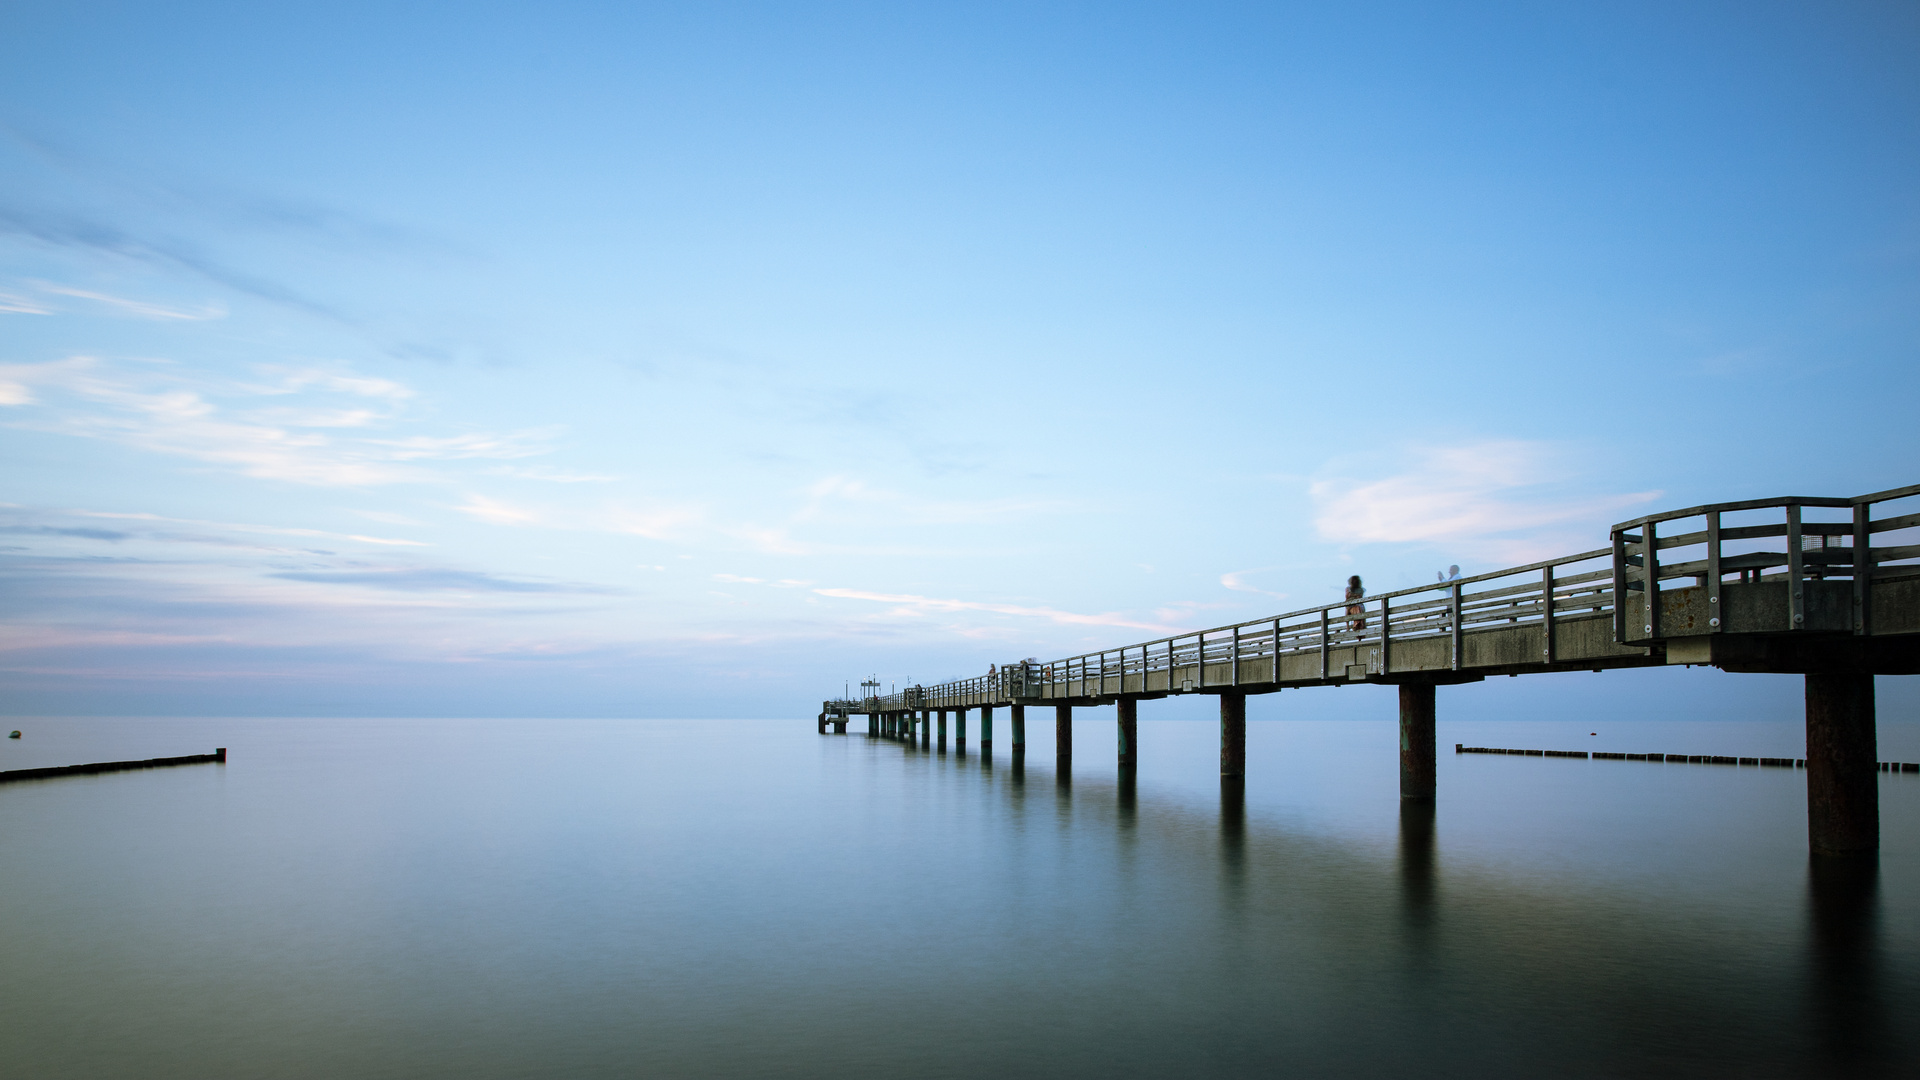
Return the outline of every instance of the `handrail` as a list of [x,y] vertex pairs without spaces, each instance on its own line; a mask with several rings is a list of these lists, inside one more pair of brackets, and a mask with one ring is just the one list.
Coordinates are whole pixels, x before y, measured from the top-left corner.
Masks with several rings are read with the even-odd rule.
[[[1393,643],[1449,636],[1455,668],[1460,664],[1461,636],[1466,630],[1522,622],[1546,626],[1543,662],[1554,662],[1556,624],[1560,619],[1612,614],[1616,644],[1640,643],[1659,637],[1660,582],[1687,577],[1710,585],[1711,604],[1719,604],[1719,582],[1731,572],[1748,582],[1852,577],[1857,612],[1854,633],[1868,632],[1867,582],[1887,572],[1920,572],[1920,565],[1882,566],[1920,558],[1920,545],[1869,546],[1868,539],[1880,533],[1920,527],[1920,513],[1872,520],[1874,505],[1920,495],[1920,484],[1849,498],[1795,496],[1717,503],[1646,515],[1612,526],[1609,547],[1351,600],[1344,599],[1247,621],[1189,631],[1046,662],[1024,661],[997,667],[994,674],[907,688],[884,697],[825,703],[855,711],[968,708],[1023,699],[1061,696],[1050,692],[1063,686],[1078,688],[1063,696],[1103,696],[1125,692],[1126,679],[1168,671],[1168,691],[1240,684],[1243,661],[1255,659],[1277,658],[1319,651],[1324,679],[1329,648],[1378,647],[1383,669]],[[1781,524],[1720,527],[1720,514],[1769,509],[1786,511]],[[1801,522],[1802,506],[1854,510],[1852,522]],[[1727,551],[1728,546],[1780,536],[1788,537],[1785,552]],[[1706,518],[1705,528],[1669,537],[1661,535],[1660,524],[1692,517]],[[1663,551],[1705,546],[1705,557],[1662,562]],[[1561,574],[1555,571],[1612,556],[1612,568]],[[1194,667],[1194,686],[1174,688],[1171,672]],[[1804,603],[1793,589],[1791,630],[1804,624]],[[1628,605],[1641,608],[1643,634],[1628,633]],[[1469,592],[1468,587],[1536,574],[1532,581]],[[1226,665],[1229,680],[1216,683],[1206,669]],[[1786,575],[1767,573],[1785,565]]]

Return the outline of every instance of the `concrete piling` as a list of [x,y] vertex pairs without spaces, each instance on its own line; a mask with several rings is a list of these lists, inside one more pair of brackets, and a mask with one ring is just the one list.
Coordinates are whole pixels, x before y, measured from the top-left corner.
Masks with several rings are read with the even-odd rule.
[[1403,801],[1432,801],[1436,794],[1435,684],[1428,682],[1410,682],[1399,685],[1400,727],[1400,793]]
[[946,709],[937,710],[937,739],[940,752],[945,752],[947,748],[948,732],[948,714]]
[[1122,698],[1116,702],[1117,712],[1118,767],[1123,776],[1133,773],[1137,766],[1137,699]]
[[967,708],[954,709],[955,721],[955,749],[958,754],[964,755],[967,747],[967,731],[966,722]]
[[1014,704],[1010,706],[1010,715],[1012,746],[1014,751],[1019,754],[1024,754],[1026,747],[1025,705]]
[[1246,695],[1239,693],[1224,693],[1220,695],[1221,773],[1222,778],[1240,778],[1245,776],[1245,734],[1246,730],[1245,709]]
[[1873,675],[1829,672],[1805,675],[1807,805],[1810,847],[1815,855],[1872,855],[1879,847],[1877,740]]
[[982,706],[980,710],[980,737],[979,744],[981,753],[991,755],[993,743],[993,706]]
[[1073,755],[1072,728],[1072,706],[1065,704],[1055,705],[1056,719],[1056,761],[1062,765],[1070,763]]

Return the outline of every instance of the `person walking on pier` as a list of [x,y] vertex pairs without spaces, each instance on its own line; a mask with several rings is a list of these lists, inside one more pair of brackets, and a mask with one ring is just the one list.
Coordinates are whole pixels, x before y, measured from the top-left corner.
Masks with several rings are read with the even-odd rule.
[[1348,580],[1344,598],[1348,603],[1346,610],[1348,615],[1352,617],[1350,628],[1356,632],[1365,629],[1364,605],[1358,602],[1364,598],[1365,592],[1360,575],[1351,575]]

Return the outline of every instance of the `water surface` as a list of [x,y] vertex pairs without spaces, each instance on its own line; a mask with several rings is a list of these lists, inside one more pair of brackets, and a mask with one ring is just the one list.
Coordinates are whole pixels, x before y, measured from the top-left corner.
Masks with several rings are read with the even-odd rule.
[[[1079,722],[1071,777],[1053,768],[1050,725],[1035,723],[1028,760],[923,751],[858,735],[818,737],[811,722],[36,720],[0,752],[3,768],[231,749],[230,764],[6,785],[0,802],[0,1075],[31,1077],[1059,1076],[1912,1075],[1920,1061],[1910,1018],[1920,1013],[1920,776],[1883,778],[1884,854],[1869,874],[1825,874],[1806,857],[1803,773],[1784,770],[1442,754],[1436,810],[1402,812],[1392,722],[1253,722],[1245,792],[1221,791],[1212,724],[1142,720],[1138,782],[1115,777],[1109,709]],[[1601,738],[1559,723],[1441,721],[1442,744],[1792,756],[1801,745],[1794,725],[1715,722],[1611,724]],[[1881,723],[1882,756],[1920,760],[1920,724]]]

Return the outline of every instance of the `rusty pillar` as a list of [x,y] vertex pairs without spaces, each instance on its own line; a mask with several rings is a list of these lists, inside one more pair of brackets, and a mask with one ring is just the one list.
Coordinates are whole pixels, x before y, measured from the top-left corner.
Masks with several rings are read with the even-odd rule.
[[1026,746],[1025,706],[1016,704],[1010,707],[1012,747],[1016,753],[1024,753]]
[[980,751],[984,754],[991,754],[993,742],[993,706],[982,706],[980,710]]
[[1245,777],[1245,695],[1241,693],[1224,693],[1220,695],[1221,739],[1221,777]]
[[1428,682],[1410,682],[1399,685],[1400,727],[1400,789],[1402,801],[1430,801],[1435,798],[1436,780],[1435,684]]
[[1817,673],[1805,675],[1806,758],[1809,840],[1814,855],[1854,855],[1876,853],[1879,846],[1876,719],[1873,675],[1848,673]]
[[1056,719],[1056,760],[1061,763],[1069,763],[1073,756],[1072,733],[1072,706],[1065,704],[1055,705]]
[[1116,702],[1117,712],[1117,738],[1118,768],[1123,775],[1132,773],[1137,767],[1137,699],[1121,698]]

